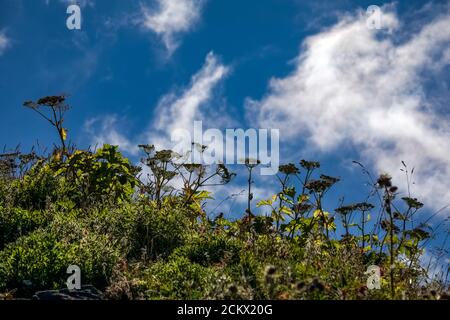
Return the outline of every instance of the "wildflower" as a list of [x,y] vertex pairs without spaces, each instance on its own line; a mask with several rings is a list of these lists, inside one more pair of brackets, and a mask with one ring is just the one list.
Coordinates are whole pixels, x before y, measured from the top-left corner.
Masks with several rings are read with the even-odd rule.
[[403,199],[410,208],[419,209],[423,207],[424,205],[424,204],[418,201],[417,198],[404,197],[403,196],[402,201]]
[[329,188],[341,179],[333,177],[322,175],[319,177],[322,179],[318,180],[312,180],[307,183],[306,182],[305,188],[309,189],[311,192],[322,193]]
[[392,181],[391,183],[392,177],[388,174],[383,174],[378,178],[377,183],[380,188],[390,188],[392,185]]
[[363,202],[359,203],[349,205],[343,206],[342,206],[334,210],[337,212],[341,214],[345,215],[354,211],[368,211],[374,208],[375,207],[371,204],[366,202]]
[[200,164],[183,164],[183,166],[187,171],[191,173],[192,172],[197,172],[201,171],[202,167],[202,165]]
[[279,167],[279,171],[287,175],[292,174],[297,174],[299,173],[299,169],[292,163],[291,163],[284,165],[280,165]]
[[47,96],[49,97],[45,97],[38,100],[38,105],[55,106],[56,106],[64,102],[66,98],[63,96]]
[[318,162],[302,160],[300,161],[300,165],[304,168],[308,170],[312,170],[320,167],[320,163]]
[[320,177],[322,180],[323,181],[329,183],[331,185],[332,185],[339,181],[341,179],[339,178],[333,177],[325,175],[322,174]]
[[172,151],[170,150],[160,150],[162,151],[157,151],[155,155],[155,159],[156,159],[162,162],[169,162],[171,160],[172,156]]

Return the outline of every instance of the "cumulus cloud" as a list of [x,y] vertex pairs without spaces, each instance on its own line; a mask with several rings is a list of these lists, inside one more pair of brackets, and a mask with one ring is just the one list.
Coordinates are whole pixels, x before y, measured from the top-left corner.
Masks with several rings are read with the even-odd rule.
[[189,31],[193,28],[195,24],[199,21],[202,10],[206,0],[157,0],[157,8],[142,7],[142,12],[144,16],[142,23],[143,27],[150,30],[160,36],[170,56],[175,51],[179,45],[180,35]]
[[390,172],[399,185],[405,178],[399,170],[402,160],[415,169],[415,195],[423,198],[430,207],[437,208],[450,203],[450,121],[439,106],[433,104],[427,97],[426,80],[440,74],[450,63],[450,12],[444,12],[426,24],[416,33],[400,39],[396,35],[407,33],[394,13],[386,11],[382,17],[385,30],[370,30],[366,25],[366,18],[362,12],[355,15],[342,17],[341,21],[332,27],[308,38],[303,43],[301,52],[295,60],[295,68],[287,77],[271,79],[267,94],[259,100],[248,99],[247,107],[250,117],[261,127],[280,128],[280,138],[286,140],[293,137],[305,137],[317,151],[337,151],[348,143],[356,146],[362,157],[373,164],[376,170]]
[[8,37],[6,35],[4,31],[0,31],[0,57],[4,52],[10,45],[10,41]]

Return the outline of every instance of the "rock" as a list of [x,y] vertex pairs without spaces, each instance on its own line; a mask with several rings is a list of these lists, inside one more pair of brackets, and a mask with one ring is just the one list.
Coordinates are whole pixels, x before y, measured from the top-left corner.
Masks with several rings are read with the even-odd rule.
[[81,289],[77,290],[71,290],[67,289],[55,290],[40,291],[35,293],[33,297],[34,300],[103,300],[103,295],[101,291],[90,285],[86,285],[81,287]]

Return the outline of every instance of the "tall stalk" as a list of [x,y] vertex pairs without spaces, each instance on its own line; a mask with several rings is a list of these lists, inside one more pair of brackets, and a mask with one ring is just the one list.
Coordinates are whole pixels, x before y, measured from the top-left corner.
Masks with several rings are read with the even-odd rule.
[[389,242],[390,250],[390,281],[391,293],[391,297],[393,300],[395,295],[394,278],[394,261],[395,257],[394,246],[394,218],[392,213],[391,204],[391,196],[390,192],[386,186],[385,189],[385,208],[387,213],[389,217],[389,224],[390,222],[389,229],[390,237]]

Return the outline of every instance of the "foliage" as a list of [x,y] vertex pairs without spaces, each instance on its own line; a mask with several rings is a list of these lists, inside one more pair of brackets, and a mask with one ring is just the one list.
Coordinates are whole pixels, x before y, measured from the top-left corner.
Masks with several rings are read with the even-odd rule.
[[5,208],[0,205],[0,234],[3,236],[0,239],[0,249],[4,248],[5,244],[13,242],[22,236],[24,236],[37,229],[48,224],[50,220],[49,213],[46,211],[37,210],[33,211],[26,210],[19,207]]
[[[329,191],[338,187],[340,179],[319,172],[321,163],[306,160],[281,165],[277,177],[280,191],[267,199],[259,199],[253,204],[252,186],[256,184],[253,169],[261,163],[247,158],[245,165],[248,174],[247,207],[245,212],[234,212],[235,219],[226,218],[223,213],[213,218],[205,205],[213,195],[213,187],[230,183],[235,176],[225,165],[208,166],[186,163],[181,156],[169,150],[158,151],[151,145],[140,146],[144,154],[142,161],[148,172],[146,176],[118,151],[118,146],[105,145],[95,151],[70,148],[66,145],[67,131],[64,126],[65,97],[49,97],[25,104],[47,119],[58,131],[61,142],[49,155],[25,154],[17,150],[0,156],[0,293],[0,297],[29,298],[38,290],[65,287],[67,266],[75,264],[82,269],[82,283],[96,286],[112,299],[448,299],[448,264],[443,263],[443,272],[433,276],[423,257],[434,249],[441,261],[448,256],[448,247],[430,248],[429,243],[439,227],[446,226],[444,222],[435,227],[423,210],[424,204],[410,194],[401,194],[389,175],[383,174],[374,180],[366,168],[356,161],[368,178],[368,197],[356,203],[346,203],[341,197],[338,208],[330,207],[330,203],[337,203]],[[367,267],[377,265],[381,272],[381,288],[372,290],[367,287]],[[413,173],[403,164],[409,183]],[[174,180],[181,182],[181,188],[175,188]],[[43,108],[50,112],[50,116],[43,114]],[[205,150],[205,146],[192,146]]]
[[102,202],[106,200],[118,203],[128,199],[133,192],[137,181],[135,177],[135,173],[137,169],[130,165],[129,160],[123,157],[117,149],[117,146],[105,145],[94,153],[87,151],[83,151],[77,150],[69,156],[66,162],[54,164],[56,170],[55,175],[62,176],[67,187],[67,193],[71,199],[80,206],[86,207],[93,202]]

